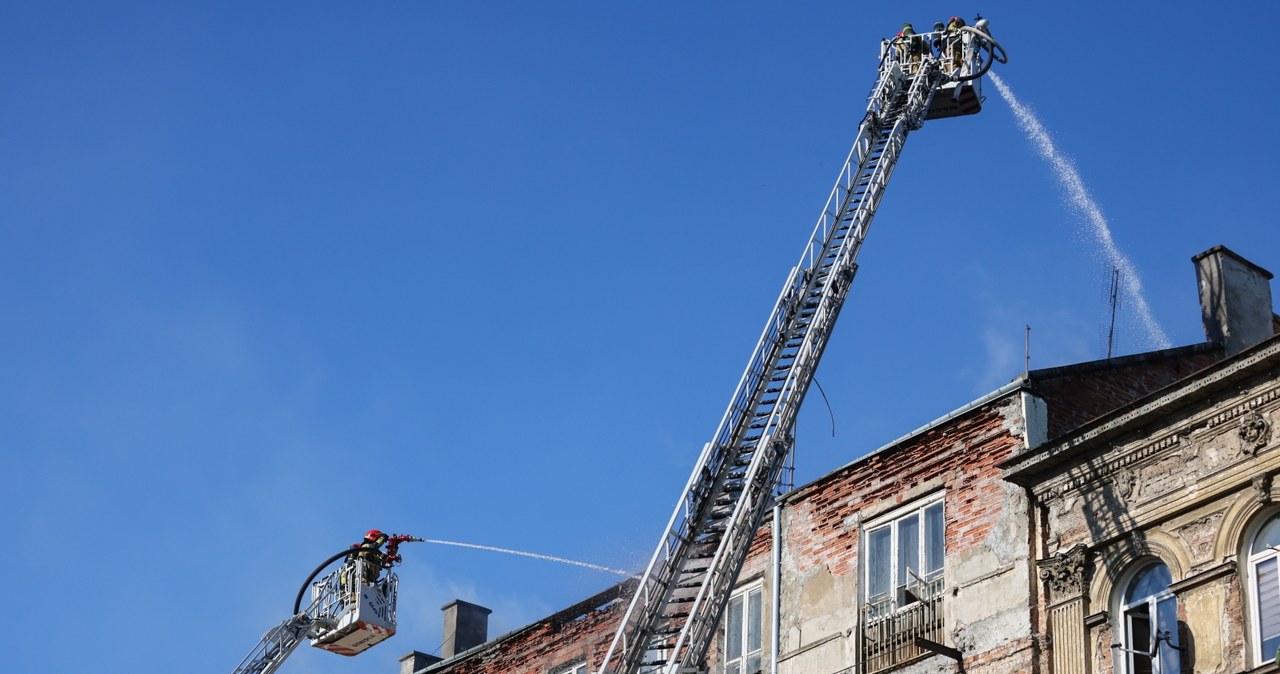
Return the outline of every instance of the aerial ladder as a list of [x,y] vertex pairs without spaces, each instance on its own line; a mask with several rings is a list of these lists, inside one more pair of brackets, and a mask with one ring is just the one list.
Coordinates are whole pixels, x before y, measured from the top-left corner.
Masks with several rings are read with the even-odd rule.
[[691,674],[707,672],[705,658],[754,537],[778,491],[793,446],[795,421],[857,269],[856,259],[909,132],[920,128],[925,120],[978,113],[982,105],[981,78],[995,61],[1006,62],[1004,50],[990,37],[986,21],[980,18],[973,25],[883,40],[877,81],[871,92],[854,144],[797,264],[790,273],[711,442],[705,444],[598,671],[607,674]]
[[[266,632],[256,645],[231,674],[270,674],[276,671],[304,640],[309,640],[314,647],[347,656],[358,654],[395,634],[398,576],[389,570],[401,561],[397,546],[403,543],[424,540],[412,536],[396,534],[386,535],[372,529],[365,539],[375,545],[358,544],[331,556],[317,567],[302,585],[295,600],[292,616]],[[346,562],[316,582],[316,577],[334,562],[345,557]],[[310,587],[310,601],[304,609],[302,602]],[[374,534],[383,536],[381,543]]]

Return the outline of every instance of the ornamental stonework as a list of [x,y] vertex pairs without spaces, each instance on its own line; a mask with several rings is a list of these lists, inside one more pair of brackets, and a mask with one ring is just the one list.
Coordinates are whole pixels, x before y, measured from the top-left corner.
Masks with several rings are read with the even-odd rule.
[[1216,541],[1224,516],[1224,512],[1214,512],[1189,522],[1177,528],[1178,534],[1191,552],[1196,563],[1211,561]]
[[1255,499],[1261,503],[1266,504],[1271,502],[1272,498],[1273,477],[1267,473],[1262,473],[1255,476],[1252,480],[1252,485]]
[[1118,470],[1112,475],[1111,479],[1115,495],[1119,497],[1121,504],[1128,501],[1133,495],[1137,480],[1135,473],[1132,469],[1126,466]]
[[1038,561],[1039,573],[1050,593],[1051,600],[1056,601],[1083,596],[1088,579],[1089,571],[1089,562],[1086,545],[1079,543],[1068,550],[1050,558]]
[[1240,439],[1242,452],[1247,455],[1253,456],[1270,442],[1272,430],[1271,423],[1255,408],[1250,408],[1242,414],[1237,434]]

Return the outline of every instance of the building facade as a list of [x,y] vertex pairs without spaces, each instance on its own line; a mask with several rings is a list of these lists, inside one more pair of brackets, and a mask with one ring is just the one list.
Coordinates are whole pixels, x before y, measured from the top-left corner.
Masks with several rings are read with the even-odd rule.
[[[782,497],[758,533],[707,661],[714,674],[854,674],[949,672],[1139,673],[1280,671],[1272,663],[1280,646],[1280,494],[1273,493],[1271,476],[1280,469],[1273,428],[1280,415],[1280,352],[1267,272],[1220,246],[1195,257],[1208,343],[1032,372]],[[586,674],[597,669],[625,607],[626,583],[511,634],[447,645],[442,659],[414,652],[402,659],[402,674]]]

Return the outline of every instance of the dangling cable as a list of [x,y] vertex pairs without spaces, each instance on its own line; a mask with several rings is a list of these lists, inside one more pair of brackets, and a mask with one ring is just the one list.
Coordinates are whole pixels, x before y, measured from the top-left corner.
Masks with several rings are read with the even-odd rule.
[[827,407],[831,421],[832,429],[832,437],[834,438],[836,434],[835,431],[835,424],[834,413],[825,392],[821,386],[815,375],[814,383],[817,387]]
[[360,552],[353,548],[347,548],[340,552],[333,555],[320,564],[306,579],[299,590],[295,602],[293,612],[296,615],[301,612],[301,603],[306,590],[316,576],[333,562],[343,557]]

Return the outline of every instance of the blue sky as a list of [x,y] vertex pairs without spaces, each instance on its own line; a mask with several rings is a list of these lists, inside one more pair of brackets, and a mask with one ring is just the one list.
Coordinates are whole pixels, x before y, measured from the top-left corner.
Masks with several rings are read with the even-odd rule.
[[[392,2],[167,3],[7,2],[0,5],[0,247],[2,498],[9,542],[0,569],[17,584],[6,658],[9,671],[154,671],[229,672],[267,627],[287,617],[296,589],[314,565],[372,527],[638,569],[648,557],[700,447],[711,435],[788,269],[795,261],[846,154],[873,80],[879,41],[902,24],[982,11],[1011,58],[998,72],[1072,159],[1145,287],[1145,302],[1176,346],[1202,341],[1191,256],[1219,243],[1280,272],[1274,207],[1280,100],[1272,83],[1273,44],[1238,36],[1278,24],[1280,5],[1256,0],[1217,12],[1201,3],[1163,3],[1158,13],[1115,2],[1077,2],[1068,10],[1028,2],[912,3],[911,10],[819,0],[804,3]],[[862,267],[818,377],[835,416],[814,396],[798,426],[799,480],[813,479],[1007,382],[1023,370],[1024,326],[1030,324],[1032,368],[1093,360],[1105,355],[1107,263],[1084,220],[992,86],[982,114],[930,123],[911,136],[859,261]],[[491,634],[505,633],[606,587],[616,577],[570,566],[447,546],[406,546],[399,636],[354,660],[302,648],[284,672],[395,672],[397,655],[440,647],[440,605],[457,597],[492,607]],[[1131,297],[1121,304],[1119,353],[1147,350]]]

